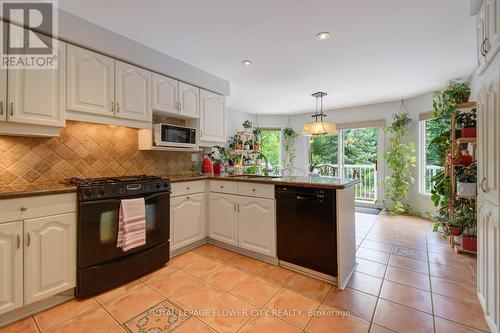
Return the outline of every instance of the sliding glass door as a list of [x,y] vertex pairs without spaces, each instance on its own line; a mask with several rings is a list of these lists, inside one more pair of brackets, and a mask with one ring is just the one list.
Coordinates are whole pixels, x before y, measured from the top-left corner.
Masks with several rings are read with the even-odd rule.
[[310,161],[311,169],[315,169],[320,175],[359,179],[360,181],[355,188],[355,197],[358,204],[375,205],[377,200],[380,199],[379,186],[380,176],[378,170],[378,161],[380,157],[380,129],[377,127],[365,127],[361,128],[355,128],[338,130],[337,136],[328,136],[312,137],[310,144]]

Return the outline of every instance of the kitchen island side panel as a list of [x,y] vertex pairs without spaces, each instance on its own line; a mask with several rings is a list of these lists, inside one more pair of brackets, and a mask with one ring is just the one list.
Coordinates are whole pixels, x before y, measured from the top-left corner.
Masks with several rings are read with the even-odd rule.
[[340,189],[336,190],[337,210],[337,260],[338,270],[337,285],[338,289],[343,290],[347,284],[356,266],[356,250],[355,227],[355,186],[351,186],[344,189]]

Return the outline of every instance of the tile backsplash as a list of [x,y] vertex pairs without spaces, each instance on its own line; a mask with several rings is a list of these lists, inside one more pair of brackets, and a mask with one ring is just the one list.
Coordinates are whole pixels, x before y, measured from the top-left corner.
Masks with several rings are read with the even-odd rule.
[[191,152],[138,151],[137,129],[123,127],[68,121],[60,136],[53,138],[39,138],[8,136],[0,136],[0,185],[22,185],[47,182],[57,182],[72,177],[99,177],[146,174],[150,175],[183,174],[189,174],[196,171],[196,162],[191,162]]

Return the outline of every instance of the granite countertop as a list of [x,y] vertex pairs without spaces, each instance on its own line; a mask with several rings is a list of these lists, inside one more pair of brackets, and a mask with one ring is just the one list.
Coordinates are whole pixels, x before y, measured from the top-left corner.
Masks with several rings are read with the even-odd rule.
[[18,185],[0,186],[0,199],[8,199],[22,197],[35,196],[48,195],[77,192],[75,191],[77,190],[76,186],[68,185],[56,182],[50,182],[46,183],[42,183],[23,185]]

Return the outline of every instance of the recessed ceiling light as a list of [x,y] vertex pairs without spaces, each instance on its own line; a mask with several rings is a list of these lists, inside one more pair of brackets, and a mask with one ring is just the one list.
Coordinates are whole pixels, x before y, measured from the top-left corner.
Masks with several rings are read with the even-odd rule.
[[316,39],[321,40],[325,40],[329,38],[330,37],[330,33],[328,32],[320,32],[316,35]]
[[242,63],[244,66],[250,66],[252,65],[252,61],[250,60],[243,60]]

